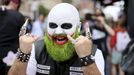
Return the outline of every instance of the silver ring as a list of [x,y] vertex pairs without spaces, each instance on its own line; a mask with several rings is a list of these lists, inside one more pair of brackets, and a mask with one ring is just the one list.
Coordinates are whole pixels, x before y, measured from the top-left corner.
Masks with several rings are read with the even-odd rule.
[[92,36],[88,36],[88,39],[92,39]]
[[31,36],[30,33],[27,33],[26,36]]
[[74,44],[78,41],[75,40],[73,40],[72,43]]

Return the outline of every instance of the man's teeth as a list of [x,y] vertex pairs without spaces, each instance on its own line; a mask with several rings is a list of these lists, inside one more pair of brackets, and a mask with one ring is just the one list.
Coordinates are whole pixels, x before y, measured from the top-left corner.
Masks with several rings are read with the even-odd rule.
[[61,41],[65,39],[63,38],[58,38],[57,40]]

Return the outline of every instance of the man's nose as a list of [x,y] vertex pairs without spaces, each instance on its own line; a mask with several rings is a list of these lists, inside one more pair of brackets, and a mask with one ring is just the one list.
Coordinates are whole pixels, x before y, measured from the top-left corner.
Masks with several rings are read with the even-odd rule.
[[63,29],[60,27],[58,27],[55,32],[55,34],[63,34]]

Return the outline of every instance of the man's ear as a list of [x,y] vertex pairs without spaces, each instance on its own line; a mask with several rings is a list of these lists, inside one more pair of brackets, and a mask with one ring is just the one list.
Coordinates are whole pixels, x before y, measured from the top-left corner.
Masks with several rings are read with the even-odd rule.
[[78,27],[78,32],[80,33],[81,26],[81,22],[79,22]]

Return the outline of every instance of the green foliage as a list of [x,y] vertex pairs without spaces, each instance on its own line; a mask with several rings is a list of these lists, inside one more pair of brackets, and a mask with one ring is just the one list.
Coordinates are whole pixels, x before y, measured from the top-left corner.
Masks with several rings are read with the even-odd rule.
[[42,5],[40,4],[38,7],[39,14],[44,14],[42,15],[47,16],[49,12],[49,10]]
[[62,0],[62,2],[68,3],[72,3],[72,0]]

